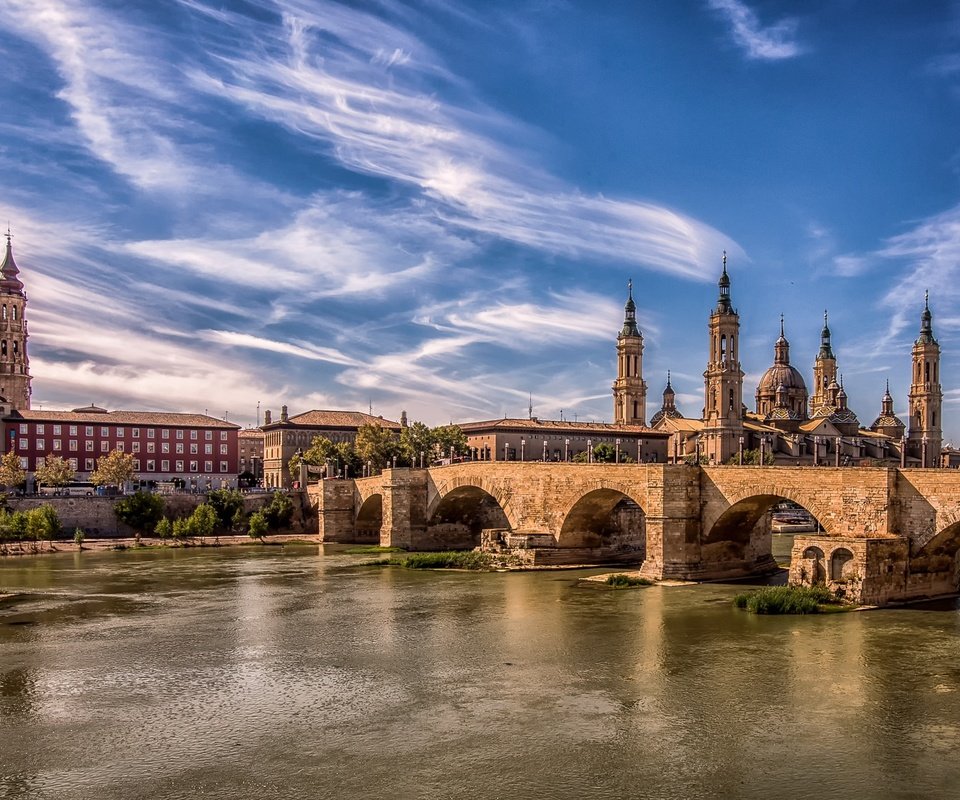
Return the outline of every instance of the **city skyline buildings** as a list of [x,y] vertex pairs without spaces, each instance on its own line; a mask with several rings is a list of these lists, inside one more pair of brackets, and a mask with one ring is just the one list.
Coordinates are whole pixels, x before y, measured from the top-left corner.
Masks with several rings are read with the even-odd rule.
[[373,13],[334,3],[65,4],[12,2],[0,43],[12,68],[5,87],[4,207],[29,294],[34,407],[70,407],[86,401],[113,408],[204,409],[244,425],[255,423],[256,408],[359,408],[394,417],[402,409],[431,423],[523,415],[531,391],[537,416],[611,420],[609,382],[617,367],[609,342],[620,327],[624,281],[633,277],[649,398],[658,398],[669,369],[681,412],[697,417],[703,404],[703,322],[710,310],[721,250],[727,249],[737,292],[744,394],[751,397],[785,313],[793,360],[808,380],[825,306],[851,406],[864,420],[874,414],[888,377],[897,415],[906,417],[911,347],[927,287],[943,351],[944,439],[957,441],[957,293],[960,247],[956,168],[960,63],[956,6],[934,3],[917,10],[883,3],[870,7],[713,0],[652,9],[625,3],[561,4],[550,15],[536,4],[375,5]]

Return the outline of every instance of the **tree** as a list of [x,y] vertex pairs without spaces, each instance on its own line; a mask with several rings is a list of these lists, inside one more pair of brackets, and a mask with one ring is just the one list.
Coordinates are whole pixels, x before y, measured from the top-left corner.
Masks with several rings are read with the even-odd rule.
[[35,477],[38,483],[46,486],[61,487],[75,479],[75,472],[67,460],[55,454],[46,455],[43,463],[36,468]]
[[180,518],[173,520],[171,531],[173,538],[178,541],[181,541],[187,538],[191,535],[191,527],[187,518]]
[[463,456],[468,454],[469,450],[466,436],[459,426],[451,424],[434,428],[432,432],[437,455],[442,458],[450,457],[452,450],[453,456]]
[[212,491],[207,494],[207,503],[216,513],[219,527],[225,530],[231,529],[235,517],[238,512],[242,513],[244,500],[242,495],[239,491],[232,489],[221,489]]
[[114,486],[121,487],[127,482],[133,480],[136,475],[134,468],[134,459],[132,454],[114,450],[98,459],[96,468],[91,475],[92,482],[99,486]]
[[172,533],[172,525],[171,520],[164,515],[155,526],[155,535],[163,541],[171,537]]
[[28,537],[37,541],[45,540],[49,541],[54,539],[61,533],[61,524],[56,510],[51,505],[41,505],[40,507],[32,509],[26,512],[26,532]]
[[260,511],[271,530],[277,530],[287,525],[292,517],[293,511],[293,504],[289,497],[280,491],[276,491],[271,499],[271,502]]
[[250,514],[249,523],[248,534],[252,539],[261,540],[265,536],[269,528],[266,518],[261,510]]
[[189,519],[190,534],[202,539],[213,534],[216,528],[218,521],[217,513],[211,505],[205,503],[198,506],[191,515]]
[[138,532],[152,532],[163,516],[164,506],[164,501],[162,497],[145,491],[138,491],[133,494],[118,501],[114,505],[114,512],[118,519]]
[[594,462],[605,463],[613,463],[616,459],[616,450],[615,446],[605,442],[601,442],[594,446],[593,450],[594,458]]
[[428,465],[431,461],[435,452],[435,438],[432,430],[422,422],[414,422],[401,430],[400,440],[404,461],[414,466],[420,466],[421,453]]
[[381,470],[393,463],[394,456],[400,459],[403,455],[403,450],[398,436],[388,429],[379,425],[363,425],[358,428],[354,448],[361,463],[370,463],[374,469]]
[[26,476],[25,472],[21,466],[20,458],[14,450],[10,450],[0,458],[0,483],[9,488],[16,488],[22,486],[26,480]]

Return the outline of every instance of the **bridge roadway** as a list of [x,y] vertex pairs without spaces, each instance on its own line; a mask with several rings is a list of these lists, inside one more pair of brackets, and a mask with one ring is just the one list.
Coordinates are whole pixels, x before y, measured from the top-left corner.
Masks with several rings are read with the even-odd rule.
[[824,583],[864,602],[881,603],[957,592],[960,541],[960,470],[859,467],[753,467],[646,464],[579,464],[524,462],[476,462],[424,469],[391,469],[368,479],[323,481],[308,487],[323,541],[365,541],[414,549],[446,549],[478,546],[510,551],[530,565],[611,562],[640,564],[642,573],[656,579],[730,579],[776,569],[771,553],[770,510],[784,499],[806,508],[819,522],[823,532],[795,537],[790,569],[792,583]]

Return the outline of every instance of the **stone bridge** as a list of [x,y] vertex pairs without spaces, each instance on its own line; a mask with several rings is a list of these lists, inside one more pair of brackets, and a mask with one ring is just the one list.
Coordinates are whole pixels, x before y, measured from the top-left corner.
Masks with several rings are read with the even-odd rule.
[[367,479],[323,481],[308,488],[323,541],[356,541],[423,550],[474,547],[507,550],[531,565],[615,562],[640,564],[642,573],[655,579],[729,579],[776,570],[771,551],[771,509],[785,499],[804,507],[819,523],[819,532],[795,537],[790,568],[791,583],[824,583],[862,602],[881,603],[957,592],[960,542],[960,471],[932,469],[698,466],[653,464],[560,464],[533,462],[477,462],[425,469],[395,469]]

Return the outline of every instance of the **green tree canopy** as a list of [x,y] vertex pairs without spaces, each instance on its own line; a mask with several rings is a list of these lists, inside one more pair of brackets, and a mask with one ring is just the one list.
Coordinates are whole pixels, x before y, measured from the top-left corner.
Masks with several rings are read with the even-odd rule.
[[132,454],[115,450],[98,459],[96,468],[91,475],[92,482],[99,486],[115,486],[119,487],[135,478],[136,474],[134,468],[134,458]]
[[14,450],[10,450],[0,458],[0,483],[9,488],[15,488],[24,484],[26,475],[20,463],[20,458]]
[[164,509],[164,501],[162,497],[145,491],[138,491],[133,494],[119,500],[114,505],[114,512],[118,520],[128,525],[136,531],[146,533],[153,531],[162,518]]
[[60,487],[75,479],[75,472],[66,459],[54,454],[46,455],[43,463],[36,468],[35,473],[36,481],[45,486]]
[[379,425],[363,425],[358,428],[354,448],[361,463],[370,463],[375,470],[381,470],[391,465],[396,455],[399,464],[402,458],[405,462],[408,457],[401,447],[400,438],[390,430]]

